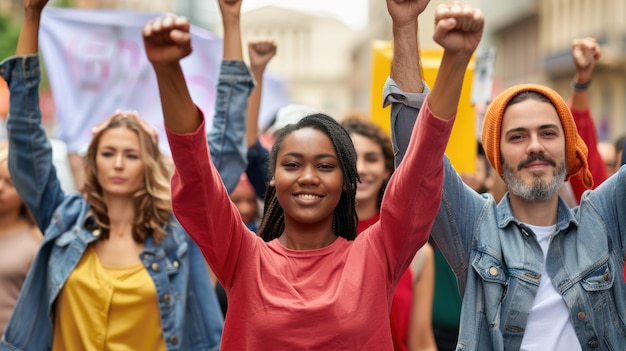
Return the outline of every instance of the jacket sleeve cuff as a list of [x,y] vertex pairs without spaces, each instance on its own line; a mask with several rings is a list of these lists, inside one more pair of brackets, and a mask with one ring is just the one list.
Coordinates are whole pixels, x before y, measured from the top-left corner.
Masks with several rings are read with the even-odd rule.
[[40,76],[39,58],[38,54],[31,54],[33,55],[17,56],[12,56],[5,59],[0,63],[0,76],[9,84],[12,78],[31,78]]
[[413,108],[420,109],[424,102],[425,98],[428,94],[430,90],[427,84],[423,80],[424,87],[424,91],[421,93],[414,93],[404,92],[391,77],[387,77],[383,91],[383,108],[393,103],[399,103]]
[[248,82],[252,86],[256,85],[249,69],[244,61],[234,60],[223,60],[221,64],[219,79],[221,81],[234,82],[232,83],[241,82]]

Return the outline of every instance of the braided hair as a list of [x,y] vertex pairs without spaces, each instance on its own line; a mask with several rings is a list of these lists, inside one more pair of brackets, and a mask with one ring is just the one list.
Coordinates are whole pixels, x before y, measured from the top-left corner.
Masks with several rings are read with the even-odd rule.
[[[334,211],[332,226],[334,234],[353,241],[357,234],[357,225],[358,219],[356,211],[356,186],[359,179],[356,166],[356,153],[350,137],[344,128],[334,119],[324,114],[317,113],[301,119],[298,123],[287,125],[279,131],[270,153],[269,166],[270,179],[275,172],[277,155],[283,141],[288,135],[297,130],[311,128],[321,131],[328,136],[333,145],[342,169],[344,178],[344,185],[339,202]],[[265,196],[265,203],[262,221],[257,233],[263,240],[270,241],[280,236],[285,228],[284,211],[276,195],[276,190],[274,186],[268,186]]]

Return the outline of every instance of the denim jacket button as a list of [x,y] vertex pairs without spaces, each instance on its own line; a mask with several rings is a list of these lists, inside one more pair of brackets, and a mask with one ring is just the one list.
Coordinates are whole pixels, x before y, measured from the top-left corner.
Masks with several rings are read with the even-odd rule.
[[604,281],[608,281],[610,278],[609,272],[608,271],[604,273],[603,277]]
[[169,304],[171,299],[169,294],[165,294],[163,297],[164,302],[167,304]]
[[598,348],[599,344],[597,340],[594,340],[590,342],[589,345],[592,349]]
[[577,315],[578,320],[582,321],[583,320],[585,319],[586,315],[584,312],[579,312]]
[[178,345],[178,337],[176,335],[172,335],[170,338],[170,341],[171,343],[176,345],[177,343]]
[[160,270],[160,265],[158,263],[154,262],[151,266],[152,270],[155,272],[159,272]]
[[492,266],[492,267],[489,268],[489,274],[492,276],[497,276],[498,274],[498,268]]
[[173,263],[174,268],[179,268],[179,261],[175,260]]

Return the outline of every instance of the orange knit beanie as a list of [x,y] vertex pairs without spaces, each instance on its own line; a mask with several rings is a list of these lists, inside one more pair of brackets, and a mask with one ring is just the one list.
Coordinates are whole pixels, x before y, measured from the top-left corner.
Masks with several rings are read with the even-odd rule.
[[565,153],[568,169],[566,180],[580,171],[583,182],[590,189],[593,185],[593,179],[588,167],[587,156],[588,150],[583,140],[578,134],[576,126],[570,110],[565,102],[557,92],[545,86],[533,84],[521,84],[507,89],[498,95],[488,107],[484,118],[482,134],[482,142],[487,157],[502,179],[503,177],[500,149],[501,129],[503,115],[508,104],[511,99],[522,92],[533,91],[547,97],[555,108],[559,117],[564,131],[565,139]]

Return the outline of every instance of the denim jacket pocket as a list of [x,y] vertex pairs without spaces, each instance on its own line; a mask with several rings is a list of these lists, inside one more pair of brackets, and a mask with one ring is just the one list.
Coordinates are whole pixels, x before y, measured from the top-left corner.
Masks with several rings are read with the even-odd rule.
[[476,313],[483,314],[488,322],[488,328],[499,328],[501,317],[502,302],[505,298],[508,290],[508,277],[503,265],[498,259],[484,252],[478,252],[473,257],[472,266],[478,277],[480,277],[476,283],[482,285],[483,295],[478,298],[482,301],[477,307]]
[[504,286],[508,285],[507,284],[507,277],[505,271],[501,262],[494,257],[486,253],[482,252],[475,255],[473,260],[472,265],[474,269],[484,282],[494,283],[498,283]]
[[585,290],[590,292],[593,291],[597,292],[606,290],[610,289],[613,285],[615,277],[615,273],[610,264],[610,262],[608,259],[605,261],[592,271],[588,274],[581,280],[581,284]]
[[596,311],[594,324],[598,327],[597,329],[602,335],[593,336],[603,339],[606,350],[617,350],[623,348],[623,342],[626,335],[626,329],[616,308],[615,296],[612,289],[616,278],[621,280],[621,271],[616,272],[613,261],[607,259],[602,261],[590,272],[584,276],[580,282],[582,287],[586,292],[586,307],[591,310]]

